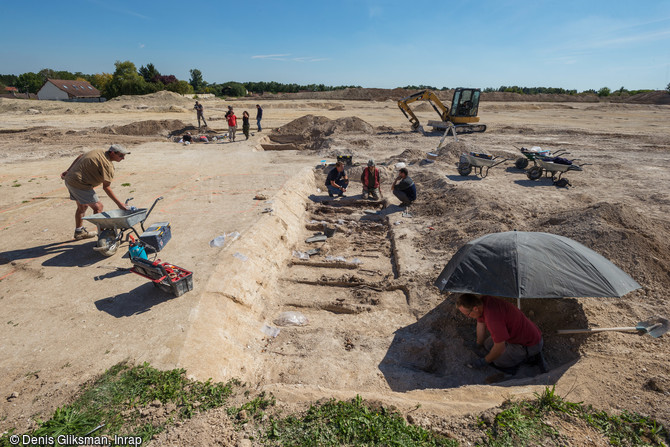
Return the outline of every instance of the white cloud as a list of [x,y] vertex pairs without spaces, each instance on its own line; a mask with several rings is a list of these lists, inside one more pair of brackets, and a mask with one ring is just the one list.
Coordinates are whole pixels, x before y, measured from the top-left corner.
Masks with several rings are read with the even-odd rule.
[[285,58],[291,55],[290,53],[285,53],[287,54],[280,54],[260,55],[256,55],[250,57],[253,59],[260,59],[281,60],[286,60]]
[[146,20],[149,20],[150,18],[146,16],[131,10],[120,8],[110,5],[106,2],[104,2],[97,0],[87,0],[91,3],[98,5],[98,6],[113,12],[117,13],[131,16]]
[[145,44],[141,43],[139,43],[138,46],[140,49],[145,47]]

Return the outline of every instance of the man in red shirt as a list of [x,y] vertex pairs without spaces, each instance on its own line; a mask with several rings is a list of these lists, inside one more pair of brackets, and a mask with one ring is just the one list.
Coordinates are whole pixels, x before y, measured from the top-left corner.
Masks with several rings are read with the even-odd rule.
[[229,127],[229,131],[228,135],[230,141],[235,141],[236,125],[236,116],[233,111],[233,107],[232,106],[228,106],[228,111],[225,116],[227,120]]
[[[545,371],[546,367],[541,354],[543,346],[542,334],[535,324],[528,319],[521,311],[512,304],[492,296],[468,294],[461,294],[457,300],[458,309],[466,316],[477,320],[476,333],[478,347],[483,345],[487,352],[486,356],[473,363],[473,367],[480,368],[490,365],[505,372],[514,373],[520,364],[526,362],[539,364],[541,370]],[[486,337],[487,329],[490,335]]]

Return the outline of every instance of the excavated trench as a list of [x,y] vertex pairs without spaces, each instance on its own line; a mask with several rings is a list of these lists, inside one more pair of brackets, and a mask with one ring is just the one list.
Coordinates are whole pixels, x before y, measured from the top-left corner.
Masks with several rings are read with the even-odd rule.
[[[298,311],[308,318],[309,323],[302,327],[282,327],[279,336],[269,339],[264,352],[265,380],[271,383],[311,385],[333,390],[350,390],[358,392],[390,391],[405,392],[417,389],[442,389],[482,383],[496,371],[476,371],[466,365],[476,358],[467,345],[475,340],[472,320],[467,320],[433,287],[428,288],[412,274],[399,274],[406,271],[399,259],[395,229],[387,209],[387,202],[371,202],[347,198],[336,200],[311,195],[311,201],[307,204],[301,240],[279,273],[279,286],[267,302],[273,303],[268,313],[275,316],[288,311]],[[554,367],[577,359],[574,348],[568,347],[564,352],[550,356]],[[576,314],[582,312],[577,303],[568,301],[561,304],[561,311]],[[520,371],[516,378],[529,378],[538,375],[537,367],[527,366]],[[309,238],[334,229],[334,234],[322,242],[306,242]],[[421,304],[428,300],[436,304],[433,309],[425,313]],[[559,377],[548,375],[542,380],[555,382]],[[303,259],[311,251],[310,259]]]

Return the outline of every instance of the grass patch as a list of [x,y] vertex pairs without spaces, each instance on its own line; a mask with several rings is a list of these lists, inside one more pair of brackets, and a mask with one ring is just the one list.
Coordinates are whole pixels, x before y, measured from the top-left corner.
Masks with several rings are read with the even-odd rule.
[[124,187],[128,187],[132,185],[129,183],[122,183],[121,186]]
[[228,409],[228,415],[235,417],[242,423],[249,420],[257,420],[262,418],[267,410],[275,405],[276,401],[273,395],[267,396],[265,392],[261,392],[257,397],[239,407],[232,407]]
[[541,394],[536,394],[537,399],[529,401],[503,403],[503,409],[496,417],[492,427],[486,431],[487,439],[486,446],[551,445],[566,445],[559,431],[544,422],[551,414],[561,416],[569,421],[571,417],[580,419],[605,436],[612,446],[664,446],[667,439],[667,434],[663,426],[653,419],[632,412],[624,411],[617,415],[611,415],[604,411],[595,410],[592,406],[569,402],[557,395],[554,387],[548,388]]
[[[39,427],[26,435],[37,437],[54,437],[63,434],[79,436],[107,436],[113,446],[114,435],[140,437],[144,445],[170,425],[190,418],[200,412],[219,407],[226,407],[228,414],[250,440],[273,446],[459,446],[458,441],[416,425],[408,424],[401,413],[379,405],[368,405],[359,395],[349,401],[331,400],[313,405],[301,414],[282,415],[276,408],[274,396],[262,392],[253,398],[247,389],[239,407],[227,403],[234,390],[239,398],[242,387],[236,379],[225,383],[200,382],[187,379],[183,369],[160,371],[145,363],[136,367],[122,362],[111,368],[94,381],[83,386],[81,392],[71,404],[56,409],[50,420],[39,421]],[[503,403],[495,418],[482,416],[476,425],[463,421],[463,431],[456,430],[456,436],[466,436],[471,444],[489,446],[558,446],[576,442],[569,436],[584,430],[585,424],[604,436],[612,446],[667,446],[668,435],[664,428],[651,418],[627,411],[612,415],[585,405],[564,400],[552,386],[531,400]],[[10,436],[15,433],[11,430],[0,438],[0,447],[11,447]],[[36,376],[39,371],[27,373]],[[554,424],[558,418],[562,424]]]
[[[29,435],[34,436],[47,436],[56,437],[61,434],[83,436],[95,430],[95,436],[106,435],[113,439],[113,435],[126,436],[140,436],[145,444],[156,434],[164,430],[166,426],[179,420],[188,419],[198,412],[224,405],[238,382],[233,380],[227,383],[198,382],[187,379],[183,369],[161,371],[151,367],[146,363],[137,367],[122,363],[111,368],[91,384],[85,386],[82,393],[73,403],[57,409],[49,420],[41,422],[38,428]],[[0,447],[10,446],[8,434],[0,438]]]
[[391,445],[402,446],[458,446],[455,440],[446,438],[417,426],[407,424],[402,415],[382,407],[378,409],[370,409],[358,396],[349,402],[331,400],[325,403],[311,406],[304,416],[291,416],[281,419],[271,419],[263,441],[269,445],[306,446],[337,446],[344,445],[387,446]]

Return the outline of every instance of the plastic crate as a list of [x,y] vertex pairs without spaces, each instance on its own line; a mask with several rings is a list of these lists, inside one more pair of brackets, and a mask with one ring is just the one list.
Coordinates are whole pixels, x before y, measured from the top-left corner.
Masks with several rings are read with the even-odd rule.
[[145,245],[148,252],[160,252],[171,239],[171,226],[169,222],[161,222],[153,224],[149,227],[140,235],[140,239]]
[[193,273],[181,267],[165,262],[161,262],[161,260],[151,261],[139,258],[132,259],[133,267],[131,271],[153,282],[154,286],[164,291],[171,293],[177,297],[193,289]]
[[352,155],[338,155],[337,157],[337,161],[340,162],[341,162],[348,166],[351,166],[353,162],[352,157]]

